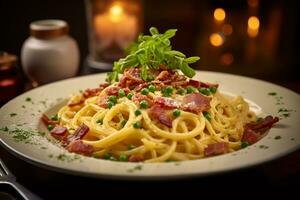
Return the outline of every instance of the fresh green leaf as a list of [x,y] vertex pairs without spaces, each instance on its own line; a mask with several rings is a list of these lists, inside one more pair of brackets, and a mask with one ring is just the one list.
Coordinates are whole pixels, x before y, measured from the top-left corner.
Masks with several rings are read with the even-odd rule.
[[185,62],[189,64],[197,62],[200,58],[201,57],[195,56],[191,57],[187,58],[186,57]]
[[158,29],[154,27],[151,27],[150,30],[151,35],[140,35],[137,41],[131,44],[125,51],[129,54],[124,58],[120,59],[114,63],[113,72],[108,73],[106,81],[110,83],[118,81],[118,75],[124,73],[124,70],[131,67],[137,67],[141,68],[141,75],[142,79],[146,81],[150,81],[154,79],[152,70],[158,70],[161,65],[165,66],[166,68],[174,70],[178,69],[182,71],[185,75],[191,78],[195,75],[195,71],[188,65],[195,62],[200,58],[196,56],[187,58],[184,54],[178,51],[172,49],[170,38],[174,37],[176,33],[177,29],[168,29],[164,34],[159,33]]

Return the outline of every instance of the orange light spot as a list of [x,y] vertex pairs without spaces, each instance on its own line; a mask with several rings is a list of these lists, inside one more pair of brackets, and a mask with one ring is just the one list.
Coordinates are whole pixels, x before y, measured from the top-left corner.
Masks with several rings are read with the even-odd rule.
[[223,33],[226,35],[231,35],[233,31],[233,30],[232,26],[229,24],[225,24],[222,28]]
[[251,29],[256,30],[254,29],[259,29],[260,23],[259,19],[255,16],[251,16],[248,20],[248,27]]
[[224,42],[224,40],[222,36],[218,33],[215,33],[211,34],[209,39],[211,44],[216,47],[221,46]]
[[226,53],[221,56],[220,61],[222,65],[227,65],[227,66],[232,64],[234,60],[234,58],[232,54],[230,53]]
[[225,20],[226,14],[224,9],[222,8],[218,8],[214,10],[214,16],[215,20],[220,21],[220,22]]

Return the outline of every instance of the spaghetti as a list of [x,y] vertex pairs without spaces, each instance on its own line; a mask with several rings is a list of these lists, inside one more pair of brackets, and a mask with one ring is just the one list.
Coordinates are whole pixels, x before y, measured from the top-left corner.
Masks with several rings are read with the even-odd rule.
[[98,88],[90,89],[72,96],[67,104],[60,109],[56,116],[50,119],[43,115],[43,121],[50,127],[52,136],[60,140],[69,151],[99,158],[113,160],[137,162],[157,162],[191,160],[235,151],[254,143],[263,137],[265,132],[279,119],[269,116],[259,121],[255,113],[249,110],[249,106],[242,97],[229,98],[219,93],[217,84],[204,83],[190,78],[175,69],[171,69],[161,64],[156,70],[151,69],[147,70],[150,76],[155,78],[145,80],[142,67],[128,67],[123,70],[123,76],[117,81],[101,84]]

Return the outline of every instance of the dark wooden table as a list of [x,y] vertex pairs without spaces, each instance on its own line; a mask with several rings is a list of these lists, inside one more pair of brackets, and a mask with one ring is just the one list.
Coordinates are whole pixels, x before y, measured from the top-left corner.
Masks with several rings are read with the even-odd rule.
[[[201,199],[204,195],[228,197],[232,197],[236,199],[247,197],[258,197],[262,194],[269,195],[283,195],[286,197],[298,193],[300,176],[300,150],[299,150],[279,159],[250,168],[225,173],[206,177],[198,177],[186,179],[167,181],[120,181],[100,179],[89,178],[65,174],[49,170],[32,165],[16,157],[1,147],[0,148],[0,157],[16,177],[19,182],[44,199],[100,199],[107,196],[126,198],[139,198],[152,197],[156,198],[162,195],[166,197],[174,196],[187,198],[198,197],[197,199]],[[274,82],[277,84],[282,85],[300,93],[300,81]],[[245,195],[238,194],[237,196],[237,191],[241,192]],[[0,187],[0,192],[5,189]]]

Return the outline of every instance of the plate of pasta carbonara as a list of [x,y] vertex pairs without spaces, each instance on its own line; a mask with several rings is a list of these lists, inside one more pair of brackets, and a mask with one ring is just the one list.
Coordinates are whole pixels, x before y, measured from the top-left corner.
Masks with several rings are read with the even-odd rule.
[[162,34],[155,28],[150,28],[150,35],[141,35],[136,42],[129,47],[127,56],[115,62],[112,72],[73,78],[42,86],[21,95],[3,106],[0,111],[0,133],[2,145],[19,156],[36,164],[56,170],[90,176],[128,179],[130,178],[139,179],[204,175],[252,166],[284,155],[299,148],[299,124],[297,120],[300,116],[296,109],[299,108],[300,98],[298,94],[279,86],[260,80],[228,74],[193,70],[189,65],[200,59],[196,56],[187,57],[182,53],[171,48],[170,40],[176,33],[176,29],[171,29]]

